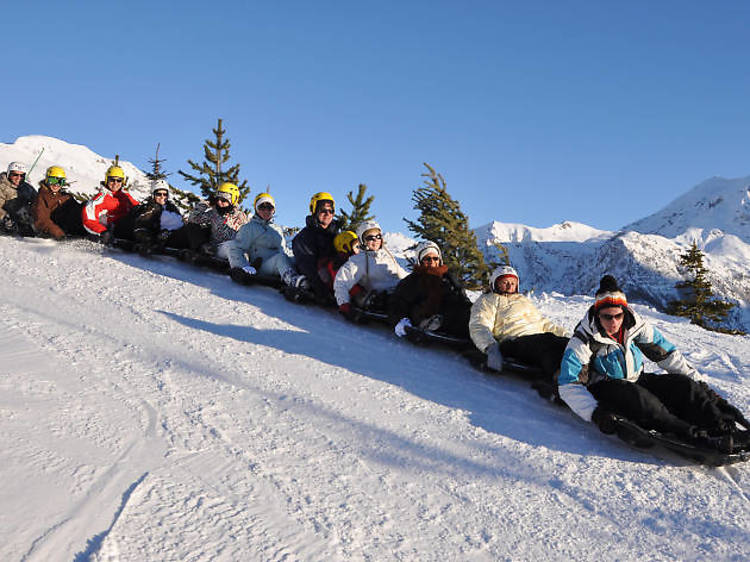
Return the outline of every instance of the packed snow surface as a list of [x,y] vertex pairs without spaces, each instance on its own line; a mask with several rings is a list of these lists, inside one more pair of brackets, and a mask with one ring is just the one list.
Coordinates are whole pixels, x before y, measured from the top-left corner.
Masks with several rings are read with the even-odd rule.
[[[750,553],[750,465],[719,468],[698,467],[663,451],[640,452],[604,435],[569,412],[545,402],[520,380],[482,375],[450,351],[414,347],[381,328],[352,326],[331,312],[291,304],[270,288],[234,286],[228,277],[188,267],[167,258],[145,259],[80,241],[58,244],[45,240],[0,238],[0,260],[5,279],[0,307],[0,559],[5,560],[620,560],[746,560]],[[750,409],[750,338],[714,334],[644,307],[636,307],[681,348],[711,384],[747,413]],[[542,292],[534,297],[542,311],[572,329],[592,300]]]

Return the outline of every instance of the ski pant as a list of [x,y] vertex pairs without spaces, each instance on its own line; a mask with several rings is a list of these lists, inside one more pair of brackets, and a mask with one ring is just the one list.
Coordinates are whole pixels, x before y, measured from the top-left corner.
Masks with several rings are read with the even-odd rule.
[[726,416],[721,411],[708,389],[684,374],[659,374],[643,373],[635,383],[620,379],[609,379],[590,385],[588,390],[604,408],[628,418],[642,427],[679,435],[690,435],[691,426],[709,430],[719,427]]
[[545,379],[556,380],[555,374],[560,368],[561,363],[569,338],[558,336],[550,332],[528,335],[500,342],[500,350],[503,355],[514,358],[524,364],[541,368]]
[[280,252],[260,261],[260,266],[257,273],[268,276],[276,276],[283,277],[286,271],[294,270],[291,259],[284,253]]
[[66,235],[71,236],[85,236],[87,233],[83,226],[82,219],[82,211],[83,205],[72,197],[55,209],[50,216],[51,220],[61,228]]

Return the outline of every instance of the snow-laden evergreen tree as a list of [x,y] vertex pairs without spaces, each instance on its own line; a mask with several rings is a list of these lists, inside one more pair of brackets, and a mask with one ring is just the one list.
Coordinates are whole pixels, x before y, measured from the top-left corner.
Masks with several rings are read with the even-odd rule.
[[341,231],[349,230],[354,231],[363,223],[370,220],[374,220],[374,215],[370,215],[370,207],[374,200],[373,194],[365,198],[367,187],[365,184],[359,184],[356,198],[352,191],[348,192],[347,199],[353,208],[349,214],[342,209],[340,210],[341,222]]
[[420,212],[419,218],[415,221],[404,219],[409,229],[420,238],[435,242],[441,249],[444,263],[460,278],[467,288],[474,289],[480,288],[487,281],[488,267],[477,245],[476,235],[469,227],[468,217],[461,211],[459,202],[455,200],[448,194],[446,180],[425,162],[428,172],[422,174],[424,185],[414,190],[412,197],[414,208]]
[[247,184],[247,180],[239,181],[240,164],[236,164],[223,171],[222,165],[230,159],[230,141],[225,136],[226,131],[222,127],[222,119],[218,119],[217,128],[212,129],[214,140],[207,139],[204,143],[204,161],[200,164],[188,159],[188,164],[198,175],[194,175],[178,170],[179,174],[194,186],[200,186],[202,197],[207,198],[213,194],[222,183],[229,182],[238,186],[240,193],[238,205],[250,194],[250,188]]
[[690,318],[691,322],[707,329],[715,330],[719,329],[718,324],[724,321],[735,304],[716,299],[711,284],[707,277],[707,270],[704,264],[704,255],[695,242],[681,255],[679,265],[690,278],[676,284],[676,288],[686,296],[682,299],[671,301],[667,310],[671,314]]

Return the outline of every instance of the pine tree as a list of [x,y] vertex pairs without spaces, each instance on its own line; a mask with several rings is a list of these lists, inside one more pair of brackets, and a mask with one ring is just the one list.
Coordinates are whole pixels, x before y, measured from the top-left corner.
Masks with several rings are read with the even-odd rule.
[[212,130],[215,140],[206,139],[204,143],[204,161],[200,164],[188,159],[188,164],[198,175],[194,175],[178,170],[179,174],[194,186],[200,186],[202,197],[209,198],[223,182],[229,182],[238,186],[240,193],[238,204],[241,204],[250,192],[250,188],[247,184],[247,179],[239,183],[240,164],[236,164],[223,171],[221,166],[230,159],[230,142],[225,136],[226,131],[222,127],[222,119],[218,119],[218,127]]
[[146,173],[146,177],[153,182],[160,180],[165,180],[169,174],[164,170],[162,164],[167,160],[159,158],[160,143],[157,143],[157,145],[154,158],[147,161],[151,164],[151,171]]
[[341,231],[349,230],[354,231],[362,224],[367,221],[373,220],[374,216],[369,214],[371,205],[375,197],[371,195],[365,198],[365,193],[368,187],[364,184],[359,184],[356,198],[351,190],[347,195],[347,199],[352,206],[352,211],[348,213],[342,209],[340,213],[341,217]]
[[[153,186],[155,182],[162,180],[166,181],[166,178],[172,174],[166,171],[163,165],[166,159],[159,158],[160,143],[158,143],[156,148],[155,157],[147,160],[151,165],[151,171],[146,173],[147,178],[151,181]],[[184,211],[189,209],[195,203],[199,200],[199,197],[193,193],[181,190],[169,184],[170,189],[174,195],[171,199],[176,206]]]
[[716,299],[710,282],[707,278],[707,271],[703,262],[704,255],[695,241],[685,253],[680,255],[680,265],[692,279],[679,282],[675,285],[677,289],[687,293],[686,298],[669,302],[668,311],[671,314],[690,318],[691,322],[705,328],[714,330],[718,329],[716,325],[725,319],[735,304]]
[[461,210],[459,203],[448,194],[447,185],[442,175],[436,173],[432,167],[425,163],[424,164],[429,171],[421,175],[426,178],[423,186],[415,189],[412,195],[413,207],[421,213],[416,222],[404,219],[410,230],[422,239],[435,242],[441,249],[444,263],[459,276],[468,289],[479,289],[487,279],[488,267],[477,245],[476,235],[469,229],[468,218]]

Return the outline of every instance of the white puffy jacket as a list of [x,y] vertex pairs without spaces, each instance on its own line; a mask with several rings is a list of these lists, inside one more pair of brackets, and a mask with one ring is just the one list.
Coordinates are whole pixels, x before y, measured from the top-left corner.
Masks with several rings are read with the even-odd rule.
[[565,329],[545,318],[529,298],[517,293],[508,295],[492,293],[488,293],[480,296],[472,305],[469,328],[471,338],[478,349],[485,351],[493,343],[522,336],[550,332],[560,336],[568,335]]
[[349,291],[358,283],[367,290],[384,291],[389,291],[395,288],[399,281],[408,275],[388,250],[382,248],[376,251],[365,251],[350,257],[338,271],[334,283],[334,292],[336,300],[339,306],[350,301]]

